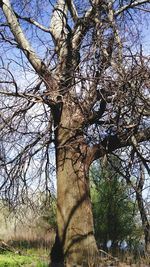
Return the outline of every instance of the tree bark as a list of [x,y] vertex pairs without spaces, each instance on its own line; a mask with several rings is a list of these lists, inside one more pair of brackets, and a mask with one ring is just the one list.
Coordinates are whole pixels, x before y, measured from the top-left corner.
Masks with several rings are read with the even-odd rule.
[[[78,266],[90,266],[91,262],[95,266],[99,266],[96,264],[98,252],[94,235],[93,218],[90,198],[88,172],[89,166],[87,158],[87,152],[83,137],[81,133],[78,133],[77,126],[80,120],[79,117],[77,122],[74,120],[75,116],[71,119],[71,112],[64,108],[59,125],[56,131],[56,157],[57,179],[57,225],[58,229],[56,238],[51,257],[52,266],[63,266],[64,261],[67,267]],[[59,256],[55,257],[55,250]]]
[[150,226],[146,213],[143,201],[142,195],[142,191],[138,191],[137,189],[136,193],[136,197],[138,205],[139,210],[140,212],[142,223],[144,233],[145,241],[145,250],[148,255],[150,255]]
[[[149,221],[146,210],[144,206],[144,203],[142,194],[145,178],[143,165],[144,164],[140,163],[140,174],[137,188],[136,193],[136,198],[140,214],[143,228],[145,241],[145,252],[148,254],[150,254],[150,226]],[[136,149],[137,145],[136,143],[134,149]]]

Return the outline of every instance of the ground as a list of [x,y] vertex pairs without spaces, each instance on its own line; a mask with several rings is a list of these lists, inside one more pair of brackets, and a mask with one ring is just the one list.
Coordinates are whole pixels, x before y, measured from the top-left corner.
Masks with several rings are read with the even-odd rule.
[[[24,250],[16,251],[16,253],[12,252],[7,252],[0,254],[0,267],[48,267],[49,255],[49,254],[48,250],[42,249],[28,249]],[[96,267],[108,267],[112,266],[117,267],[149,267],[149,259],[142,259],[135,264],[136,263],[129,263],[130,259],[127,259],[126,263],[121,262],[120,263],[116,257],[116,261],[106,257],[105,258],[101,258],[101,265]]]
[[[0,267],[48,267],[48,252],[40,250],[35,250],[31,249],[29,250],[18,252],[19,254],[11,252],[6,252],[2,254],[0,254]],[[19,255],[20,254],[22,255]]]

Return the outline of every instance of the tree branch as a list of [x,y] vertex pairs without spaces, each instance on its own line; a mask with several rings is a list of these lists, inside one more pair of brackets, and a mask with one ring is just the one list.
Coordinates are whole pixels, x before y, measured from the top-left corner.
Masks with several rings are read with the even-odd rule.
[[43,77],[45,76],[45,75],[48,71],[46,66],[43,61],[39,58],[33,49],[25,36],[16,16],[13,10],[9,0],[1,0],[0,2],[0,6],[2,9],[4,13],[10,28],[13,34],[18,45],[24,53],[35,70],[35,71]]
[[139,5],[141,5],[145,3],[150,3],[150,1],[142,0],[136,0],[138,1],[131,2],[128,4],[123,6],[119,9],[116,11],[115,11],[114,15],[117,16],[121,14],[123,12],[130,8],[133,8]]
[[66,1],[62,0],[58,0],[53,12],[52,19],[51,17],[50,29],[54,39],[56,43],[61,42],[60,45],[60,47],[65,40],[66,40],[68,32],[67,27],[67,19],[68,7],[66,3]]
[[78,17],[78,13],[75,5],[73,1],[74,0],[67,0],[66,3],[67,1],[68,8],[72,17],[73,21],[76,22],[79,16]]
[[41,30],[45,32],[46,32],[50,33],[50,29],[45,27],[36,21],[29,17],[23,17],[19,15],[15,12],[14,12],[17,18],[28,22],[31,24],[32,24],[37,27]]
[[[88,154],[91,163],[95,160],[104,156],[105,154],[110,153],[117,149],[132,145],[133,145],[132,138],[127,138],[127,135],[123,135],[119,134],[121,135],[115,135],[106,137],[101,143],[93,146],[94,147],[89,148]],[[141,131],[134,135],[136,139],[137,143],[139,143],[150,140],[150,128],[148,128]]]
[[93,5],[89,10],[87,10],[83,18],[78,19],[76,22],[74,29],[72,33],[72,47],[75,49],[80,48],[80,44],[82,39],[84,38],[85,34],[89,28],[90,26],[89,20],[92,21],[94,12],[95,12],[95,9]]
[[[39,95],[40,96],[33,94],[20,93],[16,92],[18,93],[13,92],[15,93],[12,92],[0,91],[0,94],[3,95],[10,97],[10,96],[22,98],[29,100],[29,98],[31,98],[33,99],[29,101],[34,102],[43,102],[43,100],[41,96]],[[7,82],[10,83],[12,82]]]

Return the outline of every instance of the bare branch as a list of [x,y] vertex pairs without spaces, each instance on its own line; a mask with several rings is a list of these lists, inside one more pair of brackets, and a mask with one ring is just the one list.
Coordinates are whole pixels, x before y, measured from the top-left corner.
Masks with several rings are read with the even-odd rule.
[[50,29],[47,28],[42,25],[33,19],[29,17],[23,17],[19,15],[15,12],[14,12],[17,18],[28,22],[31,24],[32,24],[42,30],[42,31],[50,33]]
[[149,1],[143,0],[139,0],[132,2],[132,1],[128,4],[123,6],[114,13],[116,17],[117,16],[120,15],[120,14],[130,8],[133,8],[139,5],[145,4],[146,3],[150,3],[150,1],[148,0]]
[[61,41],[60,46],[63,45],[63,42],[66,41],[67,33],[68,33],[67,26],[67,21],[68,5],[67,7],[66,1],[62,0],[58,0],[53,12],[52,19],[51,17],[50,29],[54,39],[57,43]]
[[[21,98],[30,99],[31,102],[43,102],[43,100],[41,96],[38,96],[34,94],[18,93],[19,92],[15,93],[4,91],[0,91],[0,94],[3,95],[10,97],[10,96],[17,97]],[[6,82],[10,84],[12,82]],[[32,101],[31,99],[32,97]]]
[[43,76],[43,72],[47,72],[47,69],[44,63],[37,55],[26,38],[22,30],[15,14],[13,10],[9,0],[1,0],[0,3],[0,5],[5,15],[10,28],[14,36],[16,41],[21,49],[24,53],[33,67],[36,71],[38,73],[42,75],[40,76]]
[[118,64],[120,65],[122,62],[122,44],[121,39],[119,35],[119,30],[118,32],[117,26],[115,20],[113,8],[113,3],[110,2],[108,5],[108,18],[110,22],[110,24],[113,30],[115,38],[118,48],[118,55],[119,59]]
[[[104,156],[105,154],[110,153],[117,149],[124,147],[133,145],[132,138],[127,138],[127,135],[122,136],[116,135],[112,136],[110,136],[105,138],[99,145],[96,145],[91,148],[89,148],[89,155],[91,162],[94,160],[95,160]],[[150,128],[148,128],[146,129],[138,132],[135,136],[137,143],[139,143],[150,140]]]
[[150,9],[141,8],[139,7],[135,7],[135,9],[145,12],[146,12],[150,13]]
[[79,17],[78,14],[75,4],[73,0],[67,0],[66,3],[67,1],[68,8],[74,21],[75,23]]

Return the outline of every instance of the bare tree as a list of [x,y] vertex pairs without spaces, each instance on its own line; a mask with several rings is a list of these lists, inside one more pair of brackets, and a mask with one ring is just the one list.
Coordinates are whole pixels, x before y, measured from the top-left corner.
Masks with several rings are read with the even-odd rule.
[[67,266],[89,266],[92,261],[93,266],[98,266],[98,251],[94,235],[93,222],[89,190],[89,183],[88,174],[91,163],[98,158],[104,158],[115,150],[129,147],[136,139],[136,144],[148,141],[150,137],[150,129],[148,125],[149,107],[148,97],[149,87],[149,61],[138,42],[140,35],[138,21],[140,16],[149,11],[149,1],[140,0],[136,1],[108,1],[104,0],[80,1],[71,0],[45,1],[16,1],[0,0],[1,11],[0,34],[1,53],[1,134],[1,190],[10,200],[17,201],[18,192],[24,196],[31,184],[32,179],[36,185],[36,178],[40,177],[40,184],[47,193],[50,189],[50,172],[53,162],[50,157],[56,153],[57,199],[57,232],[56,241],[51,254],[52,264],[61,263],[65,262]]

